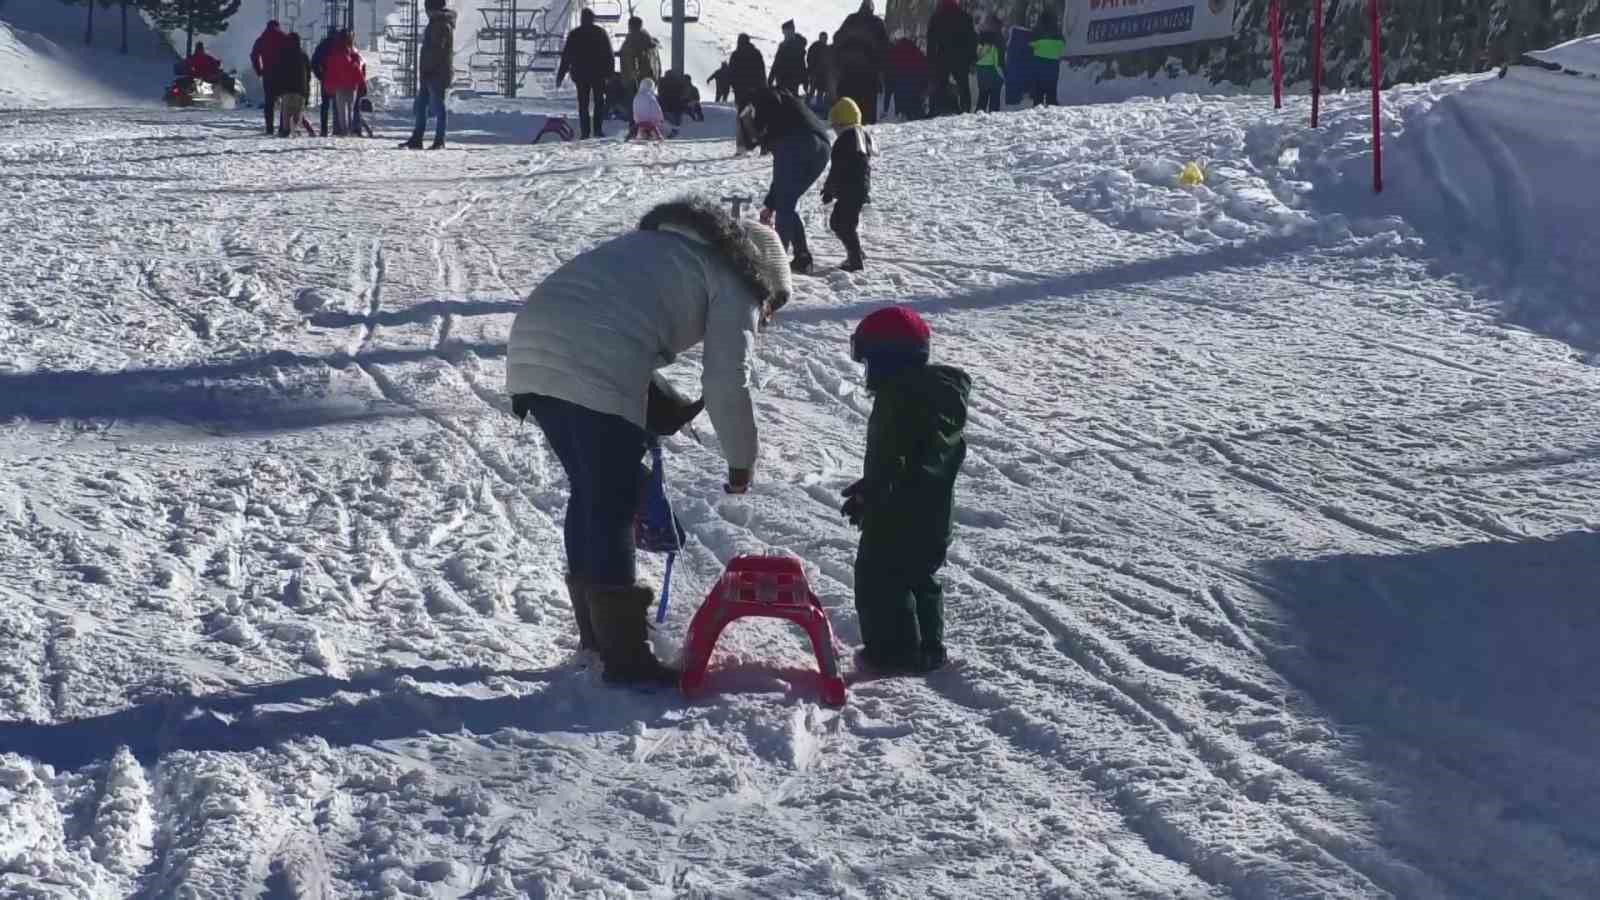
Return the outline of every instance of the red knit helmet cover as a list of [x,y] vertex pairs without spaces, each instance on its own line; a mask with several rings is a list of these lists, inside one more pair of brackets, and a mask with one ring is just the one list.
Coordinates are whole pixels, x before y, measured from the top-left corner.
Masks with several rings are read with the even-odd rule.
[[927,348],[931,342],[931,330],[924,320],[909,307],[895,306],[879,310],[865,317],[859,324],[852,338],[852,355],[859,361],[871,348],[878,347]]

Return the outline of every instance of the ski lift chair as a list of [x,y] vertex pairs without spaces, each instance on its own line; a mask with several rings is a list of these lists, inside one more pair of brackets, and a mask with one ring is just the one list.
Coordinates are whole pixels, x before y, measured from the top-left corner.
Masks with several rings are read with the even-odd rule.
[[593,12],[596,23],[614,23],[622,21],[624,17],[621,3],[617,0],[590,0],[585,6]]
[[[685,0],[683,22],[688,23],[694,23],[700,20],[701,6],[698,0]],[[669,24],[673,22],[673,0],[662,0],[661,11],[662,21]]]

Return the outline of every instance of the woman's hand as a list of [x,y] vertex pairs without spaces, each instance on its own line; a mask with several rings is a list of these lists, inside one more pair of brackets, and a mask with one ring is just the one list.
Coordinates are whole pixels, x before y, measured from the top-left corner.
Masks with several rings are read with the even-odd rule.
[[747,468],[730,468],[727,482],[723,488],[727,494],[741,495],[748,492],[753,475],[752,470]]
[[774,220],[775,212],[772,208],[764,208],[759,215],[759,220],[763,225],[772,226]]

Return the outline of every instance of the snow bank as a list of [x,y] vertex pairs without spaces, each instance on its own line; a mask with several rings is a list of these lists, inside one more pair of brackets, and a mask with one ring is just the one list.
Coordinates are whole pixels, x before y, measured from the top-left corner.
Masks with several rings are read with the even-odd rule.
[[1531,52],[1525,55],[1541,62],[1559,67],[1568,72],[1596,77],[1600,77],[1600,35],[1591,35],[1558,45],[1547,50]]
[[129,15],[129,55],[121,54],[120,18],[114,10],[97,10],[93,46],[84,46],[84,10],[80,7],[69,7],[56,2],[19,2],[0,3],[0,108],[33,108],[156,105],[171,74],[171,57],[156,34],[138,15]]

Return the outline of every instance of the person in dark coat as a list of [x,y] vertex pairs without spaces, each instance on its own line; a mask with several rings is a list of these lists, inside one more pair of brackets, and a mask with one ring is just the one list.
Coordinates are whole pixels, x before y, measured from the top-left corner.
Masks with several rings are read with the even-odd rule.
[[704,121],[700,94],[691,77],[675,70],[671,70],[664,74],[658,88],[658,99],[665,117],[675,128],[680,127],[685,116],[696,122]]
[[753,97],[767,84],[765,60],[761,53],[753,44],[748,34],[740,34],[728,65],[735,106],[741,110],[749,104]]
[[797,95],[781,89],[765,88],[758,93],[751,105],[751,125],[758,144],[773,156],[773,176],[761,216],[762,222],[774,224],[785,248],[793,251],[791,270],[798,274],[808,274],[813,264],[802,219],[798,212],[798,202],[828,167],[829,153],[827,128]]
[[816,41],[812,43],[808,51],[806,62],[808,90],[807,100],[816,100],[820,97],[824,103],[831,105],[838,92],[838,81],[834,49],[828,42],[828,32],[821,32]]
[[326,85],[327,59],[339,46],[340,31],[332,30],[315,47],[311,56],[312,72],[321,86],[320,131],[321,137],[327,137],[329,133],[329,123],[334,101],[334,92]]
[[267,135],[273,134],[275,129],[274,110],[281,88],[277,85],[272,75],[278,57],[286,45],[286,36],[277,20],[270,20],[264,30],[253,44],[250,56],[253,71],[261,79],[263,87],[263,103]]
[[888,58],[889,80],[892,90],[885,103],[885,112],[892,104],[904,120],[916,120],[925,117],[925,99],[929,83],[929,66],[926,56],[913,40],[903,37],[896,41],[889,51]]
[[860,9],[846,18],[834,35],[834,46],[838,77],[838,93],[854,99],[864,116],[864,124],[876,124],[878,115],[878,97],[883,85],[884,67],[890,44],[888,33],[883,20],[876,15],[873,0],[863,0]]
[[446,8],[445,0],[427,0],[426,8],[429,21],[423,35],[420,49],[418,92],[413,104],[414,130],[408,141],[400,146],[407,149],[421,149],[429,115],[436,118],[435,138],[429,149],[437,150],[445,147],[447,119],[446,97],[454,75],[454,32],[457,19],[455,12]]
[[593,9],[584,8],[580,17],[581,25],[569,33],[564,44],[555,82],[559,86],[570,73],[576,87],[581,139],[604,136],[603,123],[605,119],[606,84],[615,71],[611,40],[606,30],[596,24]]
[[861,212],[870,199],[871,158],[874,154],[874,143],[870,134],[861,123],[862,115],[854,101],[847,97],[837,100],[830,112],[830,124],[835,132],[831,155],[831,165],[820,195],[824,204],[834,203],[829,226],[847,249],[847,260],[840,266],[843,271],[860,271],[864,266],[864,257],[858,231]]
[[281,111],[281,120],[276,132],[279,137],[289,137],[296,131],[311,91],[311,63],[303,48],[299,34],[290,34],[285,37],[284,45],[278,52],[271,68],[267,70],[267,77],[275,87]]
[[842,511],[862,531],[854,570],[855,602],[867,666],[888,673],[933,671],[946,665],[943,589],[936,576],[946,559],[953,529],[954,485],[967,453],[964,437],[971,377],[955,367],[929,364],[930,328],[907,307],[888,307],[863,318],[852,337],[852,357],[866,366],[867,389],[875,397],[869,419],[862,479],[845,490]]
[[720,103],[727,102],[732,90],[731,76],[728,62],[724,62],[719,68],[710,75],[708,79],[714,87],[715,93],[715,102]]
[[790,20],[782,24],[783,39],[774,57],[769,80],[769,85],[797,94],[804,93],[806,81],[806,50],[807,42],[804,37],[796,33],[794,21]]
[[1002,98],[1005,79],[1004,74],[1004,62],[1006,50],[1003,24],[997,15],[991,13],[985,20],[983,31],[978,35],[978,53],[976,63],[976,74],[978,85],[977,111],[998,112],[1002,107]]
[[[977,34],[972,17],[960,7],[958,0],[942,0],[929,21],[927,33],[927,55],[931,70],[931,97],[935,98],[935,108],[929,112],[936,115],[954,112],[966,113],[971,111],[972,101],[969,77],[977,58]],[[953,80],[957,107],[953,109],[943,108],[939,99],[947,94],[946,86]]]

